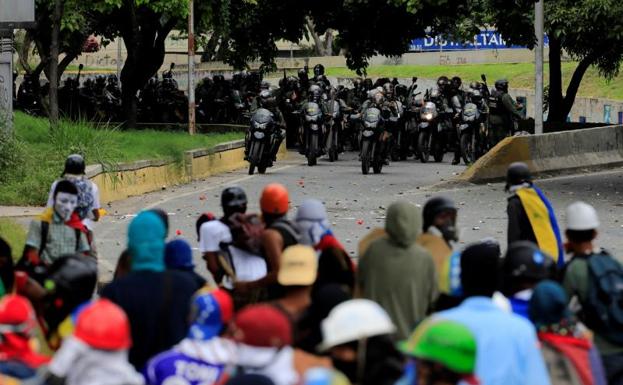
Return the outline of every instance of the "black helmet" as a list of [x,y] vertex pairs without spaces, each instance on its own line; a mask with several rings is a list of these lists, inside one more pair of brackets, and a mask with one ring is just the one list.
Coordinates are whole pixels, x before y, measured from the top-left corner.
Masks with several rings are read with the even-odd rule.
[[321,64],[316,64],[313,68],[313,72],[315,77],[322,75],[324,75],[325,71],[325,69],[323,65]]
[[265,89],[260,92],[259,99],[260,97],[260,103],[261,107],[269,109],[275,107],[277,103],[276,104],[276,99],[272,92],[269,90]]
[[480,84],[478,82],[472,81],[469,86],[470,88],[474,90],[479,89],[480,89]]
[[437,82],[437,86],[438,86],[440,90],[445,90],[447,86],[448,86],[450,82],[447,76],[442,76],[438,78]]
[[505,256],[502,269],[504,282],[505,292],[506,295],[512,295],[519,290],[526,289],[517,286],[518,281],[538,282],[551,277],[555,268],[555,264],[553,258],[539,249],[537,245],[529,241],[518,241],[511,244],[508,249]]
[[306,70],[304,69],[299,69],[298,72],[298,78],[302,80],[308,78],[308,74]]
[[221,206],[225,209],[237,208],[242,207],[246,208],[248,201],[245,191],[239,187],[229,187],[224,189],[221,195]]
[[532,183],[532,176],[530,171],[526,163],[522,162],[514,162],[509,166],[507,171],[506,186],[506,191],[512,186],[519,185],[525,183]]
[[436,216],[443,212],[448,211],[457,211],[457,207],[452,200],[443,196],[439,196],[429,199],[424,206],[423,211],[423,230],[427,231],[429,227],[433,225],[434,220]]
[[85,167],[86,169],[84,158],[79,154],[72,154],[67,157],[65,163],[65,167],[62,175],[68,174],[77,175],[81,175],[85,174]]
[[394,92],[394,85],[390,82],[388,82],[383,85],[383,90],[386,96],[389,97],[393,96]]
[[507,79],[500,79],[495,81],[495,87],[498,91],[502,91],[507,92],[508,90],[508,85],[509,83]]
[[97,262],[92,258],[79,255],[66,255],[54,261],[50,267],[48,277],[45,281],[44,285],[49,294],[46,303],[45,318],[48,324],[50,331],[54,331],[59,324],[78,306],[89,300],[93,295],[97,281]]
[[462,80],[460,77],[456,76],[454,76],[451,81],[452,87],[457,90],[461,88],[462,84]]

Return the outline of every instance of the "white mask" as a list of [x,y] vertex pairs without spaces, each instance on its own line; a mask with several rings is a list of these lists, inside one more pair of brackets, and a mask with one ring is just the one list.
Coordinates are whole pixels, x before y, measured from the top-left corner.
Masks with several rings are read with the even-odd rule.
[[69,220],[72,214],[76,208],[78,204],[78,196],[76,195],[64,192],[59,192],[55,198],[54,205],[54,209],[57,214],[65,221]]

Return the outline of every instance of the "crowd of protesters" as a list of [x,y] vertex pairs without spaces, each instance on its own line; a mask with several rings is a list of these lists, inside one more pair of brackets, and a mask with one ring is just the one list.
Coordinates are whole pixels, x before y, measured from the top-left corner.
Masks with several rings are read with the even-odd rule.
[[279,183],[266,185],[259,199],[261,213],[247,213],[248,196],[240,187],[227,187],[221,194],[222,217],[207,212],[196,219],[198,246],[211,277],[203,277],[196,272],[190,243],[179,236],[170,237],[166,212],[156,209],[139,212],[129,225],[126,250],[120,256],[112,283],[98,285],[93,223],[101,216],[97,187],[84,176],[84,160],[78,155],[69,156],[61,179],[53,184],[47,209],[30,226],[23,256],[14,264],[10,246],[0,238],[0,384],[136,385],[272,385],[428,385],[473,384],[494,385],[623,384],[623,268],[616,259],[595,245],[600,223],[594,207],[579,201],[567,207],[564,235],[546,195],[535,186],[525,163],[511,164],[508,173],[508,247],[504,252],[493,237],[458,248],[457,208],[448,196],[431,197],[422,208],[403,200],[388,206],[385,227],[373,230],[361,241],[356,264],[332,231],[326,209],[320,201],[290,202],[287,188]]

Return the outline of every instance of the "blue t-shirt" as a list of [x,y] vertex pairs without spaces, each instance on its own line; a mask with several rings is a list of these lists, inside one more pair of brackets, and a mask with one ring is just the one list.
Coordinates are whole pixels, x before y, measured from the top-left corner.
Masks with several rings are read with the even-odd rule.
[[223,373],[225,369],[224,365],[216,365],[197,359],[188,356],[180,352],[172,350],[161,353],[148,362],[144,370],[143,375],[145,376],[147,385],[165,385],[169,384],[182,385],[211,385],[216,383]]

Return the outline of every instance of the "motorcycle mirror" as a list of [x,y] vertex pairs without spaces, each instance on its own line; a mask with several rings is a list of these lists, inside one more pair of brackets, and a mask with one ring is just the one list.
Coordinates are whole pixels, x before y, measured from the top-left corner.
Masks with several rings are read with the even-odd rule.
[[412,77],[412,82],[415,83],[417,82],[418,78],[419,77],[414,77],[416,76]]
[[485,74],[481,74],[481,78],[483,81],[484,82],[488,81],[486,79],[486,75]]
[[175,67],[175,63],[171,63],[170,66],[170,70],[173,70]]
[[79,70],[81,70],[85,67],[84,66],[82,63],[78,65],[80,66],[79,67],[78,66]]

